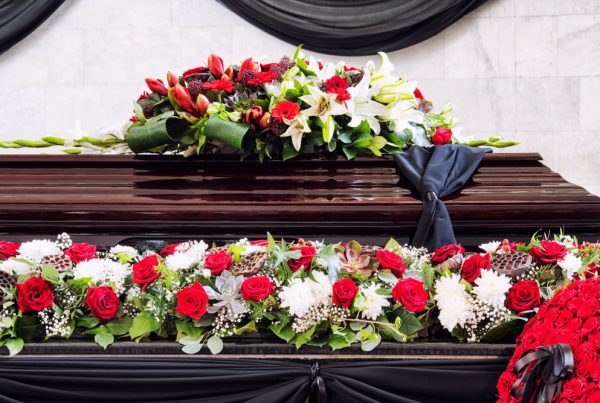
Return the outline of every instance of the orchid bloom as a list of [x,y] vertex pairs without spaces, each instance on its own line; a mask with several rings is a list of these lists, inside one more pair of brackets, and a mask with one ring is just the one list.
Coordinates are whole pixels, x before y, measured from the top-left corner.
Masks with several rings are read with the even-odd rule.
[[351,127],[357,127],[365,119],[375,134],[379,134],[381,129],[379,121],[375,116],[384,116],[388,114],[388,109],[383,105],[372,100],[372,95],[369,86],[371,79],[369,71],[366,70],[362,79],[355,87],[351,87],[347,90],[351,95],[351,99],[346,102],[351,120],[348,124]]
[[291,137],[292,143],[294,147],[297,151],[300,151],[302,139],[304,133],[310,133],[311,131],[306,117],[299,113],[292,122],[285,121],[285,123],[289,125],[287,129],[280,137]]
[[421,124],[424,120],[424,114],[417,109],[416,101],[412,100],[400,100],[388,105],[388,112],[384,119],[392,123],[392,128],[396,131],[403,131],[407,129],[412,133],[414,129],[411,123]]

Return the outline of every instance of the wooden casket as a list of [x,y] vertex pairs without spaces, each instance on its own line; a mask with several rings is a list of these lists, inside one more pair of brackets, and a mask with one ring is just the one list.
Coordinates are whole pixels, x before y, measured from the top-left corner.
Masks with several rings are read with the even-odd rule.
[[[267,230],[277,237],[346,241],[355,239],[364,244],[382,245],[392,236],[401,242],[409,242],[421,213],[421,199],[399,173],[392,158],[358,159],[353,161],[306,158],[289,161],[239,162],[235,156],[215,156],[189,160],[178,156],[62,156],[4,155],[0,157],[0,239],[20,241],[36,238],[54,238],[57,233],[68,232],[75,241],[107,246],[119,243],[156,249],[180,239],[201,239],[218,242],[244,238],[264,238]],[[385,343],[369,354],[354,347],[339,352],[313,347],[296,348],[259,335],[228,340],[221,355],[212,357],[206,353],[186,357],[175,342],[158,341],[146,343],[116,342],[105,351],[89,339],[27,344],[18,357],[2,360],[0,370],[15,374],[32,371],[48,381],[36,381],[35,386],[11,377],[9,386],[0,378],[0,387],[14,388],[13,402],[43,390],[49,400],[72,401],[74,390],[87,401],[124,400],[124,395],[134,390],[137,401],[304,401],[374,401],[494,401],[496,382],[514,348],[509,344],[464,344],[447,342]],[[487,154],[477,172],[460,193],[445,199],[459,242],[471,247],[490,240],[528,240],[535,231],[564,231],[584,240],[600,240],[600,200],[543,165],[538,154],[502,154]],[[247,383],[244,394],[227,393],[228,382]],[[196,395],[181,383],[180,377],[194,380]],[[281,390],[292,384],[298,391],[289,396]],[[73,374],[79,373],[84,384],[74,384]],[[216,371],[208,376],[193,375],[202,370]]]

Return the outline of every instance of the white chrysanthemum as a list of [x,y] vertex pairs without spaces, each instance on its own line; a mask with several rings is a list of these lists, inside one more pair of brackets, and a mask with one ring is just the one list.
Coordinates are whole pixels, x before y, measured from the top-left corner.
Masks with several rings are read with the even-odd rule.
[[139,253],[138,252],[135,248],[128,246],[121,245],[117,245],[113,247],[112,247],[109,252],[110,253],[114,255],[118,254],[122,254],[130,257],[133,258],[137,257]]
[[185,252],[187,256],[193,260],[193,261],[198,262],[203,261],[205,257],[208,246],[203,240],[198,242],[191,242],[189,249]]
[[558,262],[559,267],[563,268],[563,275],[568,278],[570,278],[581,269],[582,265],[582,260],[578,257],[571,253],[567,253],[563,259]]
[[484,243],[480,245],[479,244],[479,248],[488,253],[493,254],[498,250],[498,248],[501,244],[501,242],[495,241],[491,241],[493,242]]
[[10,274],[23,275],[27,275],[31,273],[34,267],[26,263],[16,260],[10,259],[0,263],[0,271]]
[[506,294],[511,287],[511,281],[509,277],[503,274],[500,274],[493,270],[482,270],[480,277],[475,280],[475,285],[473,292],[480,300],[490,305],[497,307],[502,307],[504,304]]
[[472,305],[469,300],[460,296],[445,299],[442,306],[438,306],[440,311],[438,317],[439,320],[443,327],[452,332],[457,326],[465,326],[463,325],[474,318],[474,313],[472,309]]
[[288,286],[282,288],[282,290],[279,294],[279,298],[281,299],[281,308],[288,308],[291,315],[299,317],[304,316],[315,303],[315,299],[313,295],[312,288],[309,282],[305,282],[295,277]]
[[34,263],[40,263],[45,256],[56,255],[62,254],[61,249],[57,246],[55,242],[48,240],[32,240],[34,241],[25,242],[21,244],[18,250],[19,257],[30,261]]
[[435,298],[438,303],[443,303],[444,300],[450,298],[457,296],[463,296],[466,291],[465,285],[460,282],[461,278],[459,274],[453,274],[449,276],[444,276],[439,279],[436,283],[435,288]]
[[193,254],[184,253],[180,252],[177,252],[173,254],[166,257],[165,262],[166,267],[172,270],[185,270],[191,268],[196,262],[194,259]]
[[316,281],[311,280],[309,279],[311,287],[315,305],[323,304],[327,304],[330,300],[332,291],[332,286],[330,281],[328,275],[322,272],[313,271],[312,275]]
[[124,279],[131,273],[130,267],[114,261],[106,259],[93,259],[80,262],[73,270],[73,275],[75,279],[84,278],[91,278],[92,281],[97,284],[105,284],[114,283],[118,287],[123,284]]
[[357,307],[360,311],[363,318],[372,320],[376,320],[383,312],[383,307],[388,307],[390,303],[385,296],[377,294],[377,290],[379,289],[379,285],[373,284],[367,288],[361,288],[361,293],[364,298],[360,299]]

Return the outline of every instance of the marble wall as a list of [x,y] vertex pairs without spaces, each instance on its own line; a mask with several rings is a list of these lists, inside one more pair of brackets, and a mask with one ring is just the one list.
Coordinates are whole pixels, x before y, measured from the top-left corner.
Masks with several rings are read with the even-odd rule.
[[[548,165],[572,181],[600,194],[600,63],[600,0],[490,0],[487,4],[432,39],[410,48],[392,53],[391,58],[400,71],[419,81],[421,90],[440,107],[445,101],[452,101],[466,133],[475,136],[501,135],[518,140],[523,144],[511,150],[540,152]],[[264,56],[276,58],[294,48],[250,25],[213,0],[67,0],[64,6],[30,36],[0,57],[0,90],[5,100],[0,111],[0,139],[38,137],[44,134],[63,135],[81,130],[92,131],[124,121],[129,117],[132,101],[144,87],[143,77],[162,76],[169,69],[177,71],[203,63],[209,53],[217,52],[227,61],[238,61],[246,56]],[[346,62],[363,63],[367,58],[346,58]],[[323,60],[335,60],[340,57],[322,55]]]

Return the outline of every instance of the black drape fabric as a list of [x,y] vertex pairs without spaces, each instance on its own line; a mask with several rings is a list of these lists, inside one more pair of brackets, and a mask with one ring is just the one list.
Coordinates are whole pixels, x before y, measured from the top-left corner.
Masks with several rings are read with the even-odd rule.
[[51,15],[65,0],[0,0],[0,54],[1,54],[27,36]]
[[414,186],[422,197],[423,203],[423,211],[419,221],[415,235],[411,243],[415,246],[426,247],[431,250],[456,242],[451,220],[445,204],[441,199],[457,192],[465,185],[477,169],[486,152],[490,152],[490,149],[453,144],[426,148],[418,146],[411,147],[405,152],[393,156],[401,172]]
[[435,35],[488,0],[300,0],[217,0],[221,3],[252,24],[293,45],[302,44],[309,50],[338,55],[371,55],[379,51],[393,51],[410,46],[425,40]]
[[331,402],[360,403],[393,402],[494,402],[496,380],[507,365],[508,357],[471,360],[377,360],[314,362],[277,360],[225,359],[206,359],[195,357],[146,358],[133,356],[114,358],[91,357],[71,358],[36,356],[0,360],[0,401],[13,402],[125,402],[209,402],[213,403],[248,402],[262,403],[291,402]]

